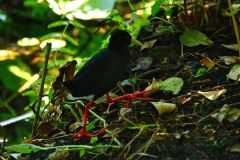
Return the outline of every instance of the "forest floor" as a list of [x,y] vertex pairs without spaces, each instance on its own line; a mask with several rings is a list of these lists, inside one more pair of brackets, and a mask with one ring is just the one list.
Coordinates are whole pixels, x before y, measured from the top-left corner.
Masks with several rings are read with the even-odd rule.
[[[42,129],[39,129],[38,138],[32,140],[24,143],[29,143],[43,146],[90,145],[88,146],[101,145],[122,145],[118,148],[99,149],[67,150],[54,150],[40,151],[21,156],[26,159],[45,159],[50,156],[60,159],[102,159],[106,160],[123,159],[132,159],[149,160],[153,159],[184,160],[188,159],[201,160],[211,160],[215,159],[234,160],[240,159],[240,123],[239,119],[240,115],[240,89],[239,82],[228,77],[230,70],[239,60],[237,51],[225,48],[222,44],[231,44],[236,43],[234,33],[231,26],[223,28],[219,31],[205,30],[206,35],[215,43],[207,46],[201,45],[193,47],[185,47],[181,48],[181,44],[179,40],[180,34],[176,33],[156,34],[157,28],[161,25],[153,21],[151,24],[143,28],[138,38],[143,42],[143,48],[137,47],[131,49],[132,55],[131,76],[130,80],[122,82],[119,86],[112,90],[112,93],[119,95],[126,93],[131,93],[139,90],[143,90],[151,85],[153,78],[158,83],[172,77],[177,77],[183,80],[183,85],[178,93],[174,93],[165,89],[156,89],[155,92],[148,95],[154,101],[133,101],[131,108],[124,108],[125,102],[120,102],[109,104],[104,102],[91,108],[92,111],[104,119],[107,125],[107,131],[96,139],[88,139],[84,137],[79,140],[72,139],[72,134],[80,128],[73,116],[72,113],[76,113],[82,115],[84,108],[82,104],[77,101],[71,101],[72,111],[63,105],[54,111],[51,118],[51,126],[47,117],[42,124]],[[94,132],[98,129],[103,128],[103,124],[95,115],[90,113],[90,132]],[[162,113],[155,108],[161,103],[150,103],[152,102],[166,102],[176,107],[173,110]],[[63,124],[66,120],[69,124]],[[52,127],[52,123],[55,123],[55,127]],[[88,103],[83,100],[82,103]]]

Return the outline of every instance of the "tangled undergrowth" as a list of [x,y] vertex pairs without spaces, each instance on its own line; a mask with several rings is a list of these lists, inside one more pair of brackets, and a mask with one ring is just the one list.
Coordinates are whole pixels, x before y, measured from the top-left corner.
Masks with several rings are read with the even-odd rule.
[[[161,25],[153,21],[150,25],[143,28],[139,38],[143,43],[143,48],[132,48],[131,78],[121,83],[111,91],[112,95],[121,95],[127,93],[131,93],[139,90],[143,90],[152,85],[153,76],[158,83],[171,77],[177,77],[182,79],[184,83],[179,93],[174,95],[171,91],[158,89],[153,93],[147,96],[152,97],[155,102],[166,102],[177,105],[173,110],[166,114],[160,114],[155,105],[150,102],[146,102],[134,101],[131,108],[124,108],[124,102],[110,104],[104,103],[104,97],[99,99],[91,112],[88,126],[88,130],[92,132],[104,127],[108,128],[104,134],[96,138],[88,139],[83,137],[81,140],[77,141],[72,138],[72,133],[76,132],[81,126],[81,119],[84,109],[84,105],[90,98],[74,100],[70,100],[59,93],[50,106],[50,110],[47,112],[43,121],[38,128],[36,139],[32,139],[30,143],[42,146],[65,146],[65,149],[50,149],[46,151],[40,151],[22,156],[28,159],[44,159],[50,156],[54,156],[61,155],[61,159],[76,159],[76,157],[83,159],[239,159],[239,154],[235,150],[239,150],[240,133],[239,124],[239,106],[240,90],[239,83],[227,77],[231,69],[235,62],[227,63],[226,57],[238,60],[236,57],[236,52],[221,46],[224,44],[234,42],[233,38],[229,34],[230,27],[222,29],[220,33],[214,34],[207,33],[215,45],[207,46],[200,46],[189,48],[184,48],[184,57],[181,56],[181,52],[180,43],[175,39],[179,39],[179,34],[173,34],[171,33],[159,36],[154,36],[156,27]],[[68,68],[68,72],[74,73],[74,68],[75,62],[70,62]],[[83,145],[86,147],[81,148],[71,145]],[[198,69],[205,69],[203,73]]]

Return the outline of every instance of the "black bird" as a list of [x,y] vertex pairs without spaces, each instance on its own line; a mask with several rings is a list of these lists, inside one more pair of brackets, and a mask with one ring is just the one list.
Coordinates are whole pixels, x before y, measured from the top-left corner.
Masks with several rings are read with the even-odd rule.
[[[133,39],[129,33],[123,30],[115,30],[111,35],[108,46],[107,48],[101,50],[86,63],[76,74],[72,80],[64,81],[63,84],[71,94],[75,97],[81,97],[90,95],[94,95],[91,101],[86,105],[83,120],[83,128],[73,136],[78,139],[83,136],[90,137],[97,136],[103,132],[104,128],[94,134],[87,133],[86,128],[89,110],[90,107],[94,104],[94,100],[100,97],[106,93],[114,87],[118,82],[123,80],[127,78],[127,74],[130,57],[130,53],[128,47]],[[128,99],[127,107],[131,106],[130,105],[131,99],[142,100],[150,100],[150,98],[142,98],[136,97],[147,92],[145,91],[141,92],[136,92],[138,93],[124,95],[115,99],[111,99],[107,93],[107,102],[115,102],[124,99]]]

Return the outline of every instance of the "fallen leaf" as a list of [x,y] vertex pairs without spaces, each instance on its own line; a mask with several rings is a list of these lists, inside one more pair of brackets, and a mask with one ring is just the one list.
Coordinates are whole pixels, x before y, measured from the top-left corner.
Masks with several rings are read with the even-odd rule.
[[154,77],[150,86],[149,84],[149,86],[145,88],[145,91],[149,91],[148,90],[152,92],[149,92],[143,95],[147,97],[148,96],[158,91],[159,89],[159,83],[158,82]]
[[197,93],[205,97],[210,100],[215,100],[220,96],[226,92],[226,89],[223,89],[215,91],[210,91],[206,92],[198,91]]
[[227,44],[222,44],[222,46],[228,49],[235,50],[233,51],[238,51],[238,44],[233,44],[225,45]]
[[159,82],[159,88],[162,90],[166,91],[170,91],[175,95],[179,93],[184,83],[184,82],[181,78],[177,77],[171,77],[169,78],[164,81]]
[[227,76],[227,78],[234,80],[240,81],[240,64],[235,64],[231,69]]
[[159,115],[163,115],[169,113],[171,113],[174,109],[175,111],[176,105],[176,104],[171,103],[167,103],[159,101],[160,102],[151,102],[158,111]]
[[227,120],[230,122],[232,122],[236,120],[240,117],[240,109],[236,108],[232,108],[228,111],[226,119]]
[[212,60],[207,57],[203,57],[201,60],[201,65],[207,67],[208,69],[212,69],[215,65],[215,64]]
[[223,119],[226,117],[227,113],[229,110],[229,106],[228,105],[224,105],[220,110],[220,111],[211,115],[211,117],[215,119],[219,122],[222,123]]
[[192,47],[200,45],[210,45],[214,43],[204,34],[197,30],[187,29],[186,29],[180,37],[180,40],[182,44],[188,47]]
[[53,88],[55,92],[59,89],[62,88],[62,83],[65,75],[65,80],[71,80],[73,78],[75,70],[75,67],[77,63],[74,59],[73,61],[68,62],[64,64],[60,69],[59,67],[59,74],[55,80],[52,84],[52,88]]
[[220,110],[220,111],[211,115],[211,117],[215,119],[221,123],[222,123],[222,122],[224,119],[230,122],[236,121],[240,116],[240,109],[236,108],[231,108],[227,105],[224,105]]
[[65,71],[65,80],[72,80],[73,77],[75,72],[75,66],[77,65],[77,61],[75,60],[68,62],[63,66],[66,68]]
[[67,159],[68,158],[70,154],[69,155],[69,151],[65,150],[57,150],[49,154],[47,159],[50,160],[60,160]]
[[240,144],[234,144],[228,148],[229,152],[235,152],[240,153]]
[[191,100],[191,97],[183,97],[178,99],[178,103],[184,104]]
[[220,59],[224,60],[225,64],[228,65],[234,64],[238,62],[240,62],[240,57],[234,56],[219,56]]
[[149,69],[149,68],[151,65],[153,61],[153,58],[149,56],[150,57],[142,57],[138,58],[137,62],[137,66],[132,69],[132,71],[141,70],[145,70]]
[[141,47],[140,51],[144,50],[145,49],[152,48],[155,43],[156,43],[157,39],[155,39],[153,40],[144,42],[142,46]]
[[47,137],[54,128],[51,124],[50,122],[46,121],[47,122],[42,122],[38,125],[37,130],[37,134],[44,137]]

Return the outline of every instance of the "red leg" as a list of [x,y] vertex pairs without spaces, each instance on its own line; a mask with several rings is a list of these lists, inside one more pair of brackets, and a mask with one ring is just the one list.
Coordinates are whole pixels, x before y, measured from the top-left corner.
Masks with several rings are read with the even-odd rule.
[[152,98],[142,97],[137,97],[143,95],[147,93],[151,92],[151,90],[146,90],[148,91],[143,91],[134,93],[132,94],[127,94],[122,96],[116,97],[118,98],[111,99],[109,95],[108,96],[108,92],[106,95],[106,99],[108,103],[117,102],[121,100],[127,100],[126,108],[129,108],[131,104],[131,100],[139,100],[146,101],[153,100]]
[[89,115],[89,110],[92,105],[93,107],[94,101],[94,99],[91,99],[87,105],[86,105],[84,113],[83,122],[83,126],[81,130],[73,135],[74,138],[78,140],[82,139],[80,138],[84,136],[85,136],[89,138],[91,137],[95,137],[103,133],[105,129],[105,128],[102,129],[97,132],[92,134],[87,132],[86,130],[88,117]]

